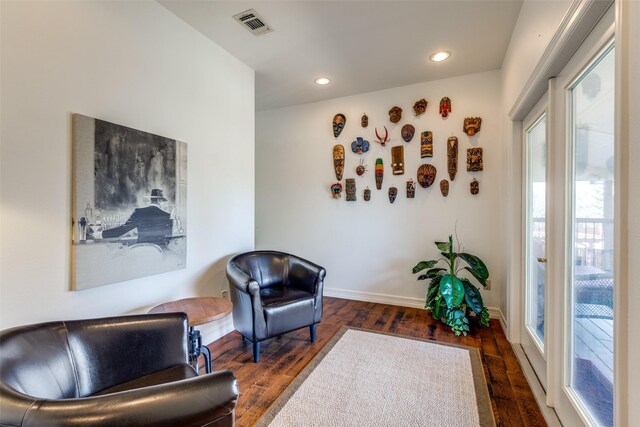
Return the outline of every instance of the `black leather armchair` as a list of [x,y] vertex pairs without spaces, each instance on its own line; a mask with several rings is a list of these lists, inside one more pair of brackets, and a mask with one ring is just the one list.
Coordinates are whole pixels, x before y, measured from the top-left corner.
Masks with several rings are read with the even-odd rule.
[[237,382],[233,373],[226,371],[200,376],[188,363],[187,336],[189,330],[185,313],[172,313],[44,323],[5,330],[0,333],[0,425],[5,426],[205,426],[234,426],[234,410],[238,396]]
[[287,253],[272,251],[254,251],[237,255],[230,259],[227,266],[227,277],[230,284],[230,294],[233,305],[233,314],[234,326],[244,337],[253,343],[253,354],[254,362],[259,362],[260,342],[309,325],[311,338],[311,343],[315,341],[316,324],[321,321],[323,304],[323,287],[326,270],[311,262]]

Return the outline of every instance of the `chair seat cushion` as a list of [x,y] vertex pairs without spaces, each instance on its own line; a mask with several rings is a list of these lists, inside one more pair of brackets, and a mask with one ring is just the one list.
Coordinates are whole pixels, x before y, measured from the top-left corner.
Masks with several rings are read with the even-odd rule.
[[198,376],[196,372],[189,364],[181,364],[137,378],[105,389],[93,394],[93,396],[97,396],[130,390],[142,388],[150,386],[173,382]]
[[314,295],[308,292],[296,288],[283,286],[274,286],[272,287],[264,288],[260,290],[260,295],[262,303],[262,306],[266,308],[289,304],[289,303],[302,300],[313,299]]
[[314,314],[314,295],[308,292],[296,288],[283,286],[281,287],[274,287],[264,288],[260,291],[268,336],[275,336],[283,334],[299,328],[313,324]]

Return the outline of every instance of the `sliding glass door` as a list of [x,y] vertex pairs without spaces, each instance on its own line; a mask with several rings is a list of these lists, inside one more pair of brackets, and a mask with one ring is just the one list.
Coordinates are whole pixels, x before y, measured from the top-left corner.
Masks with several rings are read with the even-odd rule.
[[546,405],[553,407],[563,426],[614,426],[614,340],[615,332],[614,279],[615,251],[614,226],[617,220],[614,199],[616,189],[615,134],[615,55],[613,10],[609,10],[556,77],[549,80],[548,91],[522,121],[522,249],[521,346],[545,393]]
[[596,425],[613,426],[613,330],[614,308],[613,304],[614,226],[614,50],[613,43],[609,43],[592,62],[578,72],[577,77],[567,88],[570,149],[569,147],[569,210],[568,281],[570,302],[567,369],[566,386]]
[[615,47],[613,37],[614,22],[611,9],[600,22],[556,78],[555,103],[557,113],[556,146],[554,152],[561,161],[556,162],[557,183],[561,188],[554,199],[559,205],[552,207],[558,226],[554,242],[559,249],[556,255],[559,259],[554,265],[557,291],[553,295],[560,303],[551,320],[559,326],[552,371],[559,373],[554,381],[553,404],[560,419],[565,425],[614,426],[614,420],[614,279],[615,244],[614,240],[615,142],[614,126],[615,94]]

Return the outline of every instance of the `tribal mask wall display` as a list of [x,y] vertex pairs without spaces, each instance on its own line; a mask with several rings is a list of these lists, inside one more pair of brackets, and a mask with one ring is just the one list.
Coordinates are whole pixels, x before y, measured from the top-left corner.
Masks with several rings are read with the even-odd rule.
[[402,128],[401,130],[401,134],[402,138],[405,142],[410,142],[412,139],[415,133],[415,128],[413,125],[409,124],[405,124]]
[[467,149],[467,171],[483,171],[483,150],[480,146],[476,148],[471,148]]
[[368,127],[368,116],[364,113],[361,118],[361,126],[364,128]]
[[388,195],[390,203],[394,203],[395,199],[396,199],[398,190],[397,189],[396,187],[390,187],[388,191]]
[[437,169],[433,165],[429,164],[423,164],[418,168],[417,177],[418,182],[423,188],[427,188],[432,185],[435,179],[437,173]]
[[422,115],[426,111],[428,104],[428,103],[425,98],[422,98],[414,103],[413,108],[414,113],[417,117],[418,116]]
[[458,138],[454,136],[448,137],[447,146],[447,159],[449,178],[453,181],[457,172],[458,154]]
[[407,198],[414,198],[415,196],[415,190],[416,188],[415,183],[416,182],[411,179],[406,183],[406,194]]
[[444,179],[440,181],[440,188],[441,192],[444,197],[447,197],[449,192],[449,181],[448,181],[445,179]]
[[388,135],[388,131],[386,127],[387,126],[384,126],[385,132],[384,137],[381,137],[378,132],[376,127],[375,129],[375,133],[377,140],[376,142],[380,143],[383,146],[387,145],[386,144],[390,139]]
[[345,153],[344,147],[339,144],[333,147],[333,157],[334,169],[337,181],[343,180],[342,179],[344,169]]
[[370,201],[371,197],[371,191],[368,187],[364,190],[363,195],[363,197],[365,201]]
[[338,182],[333,184],[332,184],[330,188],[333,198],[337,199],[341,197],[342,188],[342,184]]
[[393,106],[389,111],[389,120],[393,123],[397,123],[401,120],[402,116],[402,109],[397,106]]
[[421,158],[429,157],[433,157],[433,135],[431,131],[425,131],[421,133]]
[[391,148],[392,160],[392,175],[400,175],[404,174],[404,146],[395,146]]
[[339,113],[334,116],[333,121],[333,132],[335,139],[339,136],[343,129],[346,123],[346,118],[344,114]]
[[482,121],[481,117],[468,117],[464,119],[463,132],[469,136],[473,136],[481,130],[481,125]]
[[472,195],[475,195],[479,193],[479,182],[474,178],[472,182],[470,184],[470,191]]
[[367,170],[367,166],[365,165],[364,164],[364,160],[362,159],[361,158],[360,163],[356,168],[356,173],[358,176],[362,176]]
[[346,201],[356,201],[356,183],[354,178],[349,178],[345,180],[346,186]]
[[375,169],[375,177],[376,187],[379,191],[382,187],[382,184],[383,180],[384,172],[383,160],[381,158],[377,158],[376,160]]
[[440,114],[442,118],[447,118],[449,113],[451,112],[451,102],[450,98],[447,97],[443,97],[440,102],[439,110],[439,114]]
[[357,137],[356,140],[351,143],[351,148],[354,153],[358,154],[362,154],[368,152],[370,146],[369,142],[365,140],[361,137]]

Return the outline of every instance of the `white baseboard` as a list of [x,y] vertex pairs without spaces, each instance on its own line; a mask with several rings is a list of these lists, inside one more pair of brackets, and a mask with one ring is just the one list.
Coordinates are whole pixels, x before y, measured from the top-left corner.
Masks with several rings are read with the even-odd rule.
[[[332,288],[324,288],[324,296],[346,299],[369,302],[424,309],[424,299],[420,298],[399,296],[378,293],[348,290]],[[232,317],[233,316],[229,315],[224,318],[219,320],[198,326],[197,329],[202,333],[203,343],[208,344],[235,330]],[[506,323],[504,315],[500,309],[496,307],[487,307],[491,319],[499,319],[502,327],[506,332]]]
[[[323,292],[324,296],[346,299],[370,302],[393,305],[407,307],[419,308],[424,309],[425,300],[421,298],[398,296],[378,293],[359,291],[330,288],[325,287]],[[504,316],[501,310],[496,307],[487,307],[491,319],[499,319],[504,330],[507,321],[504,321]]]
[[418,298],[397,296],[385,294],[339,289],[325,287],[323,293],[324,296],[346,299],[378,303],[401,306],[405,307],[424,308],[424,299]]
[[563,427],[554,409],[546,405],[546,397],[545,392],[527,357],[522,348],[519,344],[512,344],[512,348],[521,366],[526,379],[530,387],[545,420],[548,426],[553,427]]

